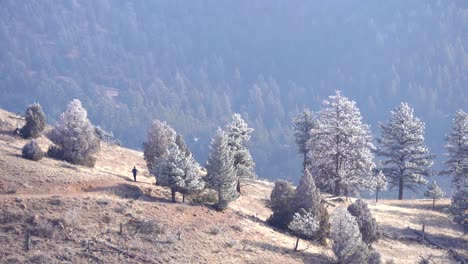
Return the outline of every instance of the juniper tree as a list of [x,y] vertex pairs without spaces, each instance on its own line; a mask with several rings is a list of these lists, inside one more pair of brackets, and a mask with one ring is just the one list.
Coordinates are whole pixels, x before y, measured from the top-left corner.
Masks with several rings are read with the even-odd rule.
[[165,122],[158,120],[154,120],[151,127],[148,132],[147,141],[143,143],[144,158],[146,162],[149,170],[153,166],[156,158],[163,158],[167,153],[167,149],[171,144],[176,142],[176,133],[172,127]]
[[300,213],[295,213],[292,220],[288,226],[288,227],[297,237],[294,250],[297,251],[298,246],[300,238],[309,239],[313,238],[313,237],[316,232],[318,228],[319,224],[317,220],[311,212],[307,212],[301,215]]
[[332,193],[337,196],[342,195],[348,195],[352,192],[358,192],[366,186],[366,182],[371,175],[374,167],[373,156],[374,145],[372,143],[372,137],[368,125],[362,123],[362,118],[359,110],[356,106],[356,103],[343,96],[338,90],[335,95],[330,96],[329,99],[324,101],[324,108],[320,111],[318,120],[316,126],[311,129],[311,138],[308,144],[309,153],[308,156],[312,171],[316,177],[316,183],[321,189]]
[[156,157],[153,164],[149,169],[150,173],[156,176],[157,185],[162,186],[169,187],[171,191],[172,202],[176,202],[176,193],[179,192],[183,195],[183,203],[185,200],[185,195],[203,190],[205,184],[201,177],[198,169],[198,165],[191,155],[190,156],[186,156],[181,152],[176,144],[172,143],[168,148],[164,156]]
[[382,264],[381,255],[377,252],[369,249],[364,242],[363,244],[362,238],[356,218],[351,215],[344,207],[341,207],[336,209],[332,215],[332,224],[331,239],[333,240],[333,244],[332,248],[340,264]]
[[268,223],[283,230],[287,228],[292,219],[294,211],[294,207],[293,200],[294,202],[295,191],[293,187],[289,182],[282,180],[277,180],[270,196],[270,206],[273,213],[268,219]]
[[313,113],[307,108],[300,113],[292,119],[293,124],[294,136],[295,142],[298,148],[299,153],[303,155],[303,170],[305,170],[307,165],[307,154],[309,150],[308,143],[311,137],[310,133],[312,128],[314,128],[316,123],[316,119]]
[[406,103],[401,103],[400,106],[391,111],[391,117],[389,121],[380,124],[381,137],[377,141],[379,145],[378,154],[383,157],[382,166],[382,170],[388,179],[391,188],[398,187],[399,193],[398,199],[403,200],[404,189],[408,189],[415,191],[422,185],[427,183],[425,177],[435,174],[430,168],[433,164],[434,155],[430,153],[428,148],[424,145],[424,134],[425,124],[413,115],[413,109]]
[[218,200],[216,207],[220,210],[224,210],[228,205],[228,204],[239,196],[236,190],[237,182],[237,175],[234,163],[234,157],[233,153],[228,145],[228,135],[221,129],[219,127],[210,144],[210,152],[206,166],[207,172],[205,179],[208,187],[215,189],[218,193]]
[[60,118],[58,124],[49,134],[49,139],[56,145],[49,147],[48,155],[55,153],[54,157],[63,159],[71,163],[94,167],[96,159],[95,155],[100,151],[100,140],[96,133],[95,128],[91,123],[87,117],[87,111],[83,108],[81,103],[78,99],[74,99],[69,103],[66,111],[60,115]]
[[39,145],[35,139],[33,139],[23,146],[22,151],[22,156],[25,158],[32,160],[37,161],[43,158],[44,154]]
[[313,178],[311,174],[307,168],[300,180],[298,187],[296,188],[293,203],[294,212],[303,212],[312,213],[313,217],[319,222],[319,226],[316,233],[314,235],[313,239],[322,241],[328,236],[330,227],[329,220],[329,216],[327,211],[321,201],[320,193],[316,186]]
[[440,188],[436,182],[437,181],[432,181],[432,183],[427,186],[427,190],[425,191],[424,196],[429,198],[433,199],[433,205],[432,210],[436,209],[435,208],[435,202],[436,200],[444,197],[445,195],[445,194],[441,188]]
[[253,131],[253,129],[248,127],[247,123],[243,120],[240,114],[235,113],[232,118],[231,123],[227,124],[226,129],[227,134],[229,139],[229,145],[231,150],[234,154],[234,163],[237,173],[237,189],[238,193],[241,193],[241,181],[245,179],[252,179],[256,178],[254,170],[255,164],[249,151],[247,147],[247,144],[250,139],[250,135]]
[[351,215],[355,217],[357,223],[362,236],[362,240],[368,245],[370,245],[374,242],[378,240],[380,236],[379,228],[376,220],[372,216],[367,204],[363,201],[361,199],[357,199],[355,202],[348,206],[347,210]]
[[468,114],[461,109],[456,112],[453,120],[450,133],[446,137],[446,143],[445,147],[446,151],[446,159],[444,163],[447,169],[441,173],[452,176],[452,180],[455,190],[459,190],[468,185]]
[[41,106],[39,103],[34,103],[28,106],[25,114],[25,118],[26,122],[24,126],[19,131],[21,135],[25,138],[35,138],[39,137],[41,132],[45,129],[46,125],[46,118]]

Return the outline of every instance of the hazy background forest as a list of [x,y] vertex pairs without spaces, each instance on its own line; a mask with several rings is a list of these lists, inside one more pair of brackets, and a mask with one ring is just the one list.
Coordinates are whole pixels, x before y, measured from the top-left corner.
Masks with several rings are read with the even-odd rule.
[[251,151],[257,165],[256,170],[261,178],[273,179],[280,178],[296,181],[300,177],[301,159],[293,142],[291,117],[306,107],[319,111],[322,100],[339,88],[346,96],[356,101],[366,123],[371,124],[374,135],[378,135],[378,122],[389,119],[389,112],[402,101],[407,101],[426,124],[426,142],[437,156],[438,169],[442,161],[443,139],[455,111],[468,105],[468,1],[391,1],[379,0],[339,1],[151,1],[121,0],[58,1],[46,0],[29,1],[3,0],[0,7],[0,107],[16,112],[23,112],[28,103],[41,102],[50,123],[54,123],[72,98],[80,98],[93,122],[110,131],[128,147],[140,148],[153,118],[165,120],[185,137],[197,160],[204,163],[207,157],[209,141],[219,126],[225,126],[233,112],[239,112],[255,131],[252,135]]

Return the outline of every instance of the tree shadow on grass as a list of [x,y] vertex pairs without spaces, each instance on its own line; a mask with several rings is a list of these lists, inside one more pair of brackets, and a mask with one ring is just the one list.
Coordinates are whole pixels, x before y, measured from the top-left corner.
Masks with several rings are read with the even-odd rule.
[[[394,202],[387,202],[384,204],[398,207],[412,209],[417,209],[422,210],[433,211],[432,208],[432,201],[428,201],[424,203],[402,203],[397,200],[393,203]],[[445,209],[449,207],[447,204],[439,203],[441,202],[437,201],[435,203],[434,211],[437,212],[441,212],[443,213]]]
[[[153,202],[168,203],[172,203],[171,199],[156,197],[150,194],[144,192],[139,186],[131,184],[124,183],[120,183],[112,186],[106,186],[92,187],[85,190],[85,192],[104,193],[110,193],[124,199],[131,199],[135,200],[140,199],[146,201]],[[171,196],[166,196],[169,197]]]
[[283,255],[289,255],[289,257],[302,260],[305,263],[323,264],[327,264],[336,263],[333,259],[327,256],[321,254],[304,251],[294,251],[293,249],[294,245],[292,243],[291,248],[282,247],[270,244],[266,242],[250,241],[246,241],[245,244],[248,247],[257,248],[261,250],[274,252]]

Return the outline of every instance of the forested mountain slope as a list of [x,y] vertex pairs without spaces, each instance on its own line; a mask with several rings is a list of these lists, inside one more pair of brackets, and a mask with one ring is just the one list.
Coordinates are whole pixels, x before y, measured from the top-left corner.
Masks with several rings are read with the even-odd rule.
[[37,101],[42,104],[50,121],[54,121],[70,99],[79,98],[84,104],[93,122],[113,132],[127,147],[140,148],[152,119],[156,118],[166,120],[187,138],[188,143],[201,163],[206,159],[209,141],[217,127],[225,125],[233,112],[240,112],[255,130],[252,139],[252,153],[257,164],[257,172],[261,177],[295,179],[299,176],[300,163],[291,134],[291,117],[305,106],[317,111],[323,99],[338,89],[356,102],[366,120],[376,134],[378,121],[388,119],[390,110],[402,101],[408,101],[426,125],[427,143],[441,157],[444,137],[454,111],[468,106],[468,4],[464,1],[349,1],[340,3],[317,1],[249,1],[241,2],[215,1],[117,1],[112,0],[86,1],[5,1],[0,5],[0,106],[11,111],[23,111],[27,103]]

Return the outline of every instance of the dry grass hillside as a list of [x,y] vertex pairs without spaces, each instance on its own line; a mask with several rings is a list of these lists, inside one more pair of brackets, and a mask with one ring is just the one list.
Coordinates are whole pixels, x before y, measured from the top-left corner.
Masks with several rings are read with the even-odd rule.
[[[88,168],[46,158],[36,162],[21,158],[21,148],[27,141],[15,136],[11,133],[22,121],[10,118],[11,113],[0,110],[0,120],[5,121],[0,128],[0,263],[7,263],[331,263],[335,260],[330,245],[326,247],[301,242],[299,252],[292,251],[296,238],[267,226],[264,222],[272,212],[266,205],[273,183],[254,180],[244,187],[244,194],[224,212],[215,212],[209,202],[200,201],[203,196],[193,197],[186,203],[171,204],[169,190],[154,185],[154,180],[145,169],[142,153],[104,143],[95,168]],[[460,257],[468,258],[468,241],[461,228],[451,222],[444,210],[449,204],[449,200],[439,201],[435,211],[431,211],[431,200],[399,201],[387,200],[376,204],[369,200],[370,207],[386,235],[374,247],[383,254],[384,261],[393,259],[395,263],[418,263],[422,257],[429,258],[434,263],[457,263],[445,248],[452,248]],[[420,229],[422,221],[426,222],[427,237],[439,244],[441,248],[419,241],[415,231]],[[135,164],[140,171],[137,183],[131,181],[131,169]],[[44,151],[50,143],[44,136],[38,140]]]

